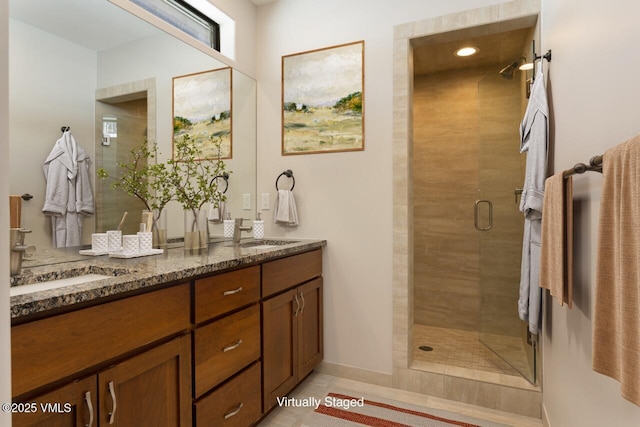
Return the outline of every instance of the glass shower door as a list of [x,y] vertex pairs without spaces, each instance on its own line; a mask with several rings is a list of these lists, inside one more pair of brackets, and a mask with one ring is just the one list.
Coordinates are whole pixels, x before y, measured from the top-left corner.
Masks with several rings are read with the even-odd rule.
[[535,383],[535,348],[528,343],[526,324],[520,320],[517,314],[523,230],[523,214],[518,210],[520,188],[524,179],[525,155],[519,153],[519,125],[522,115],[524,101],[523,86],[518,74],[511,80],[506,80],[497,73],[482,78],[478,85],[480,142],[479,159],[479,197],[475,205],[476,229],[480,236],[480,319],[479,334],[481,342],[531,382]]

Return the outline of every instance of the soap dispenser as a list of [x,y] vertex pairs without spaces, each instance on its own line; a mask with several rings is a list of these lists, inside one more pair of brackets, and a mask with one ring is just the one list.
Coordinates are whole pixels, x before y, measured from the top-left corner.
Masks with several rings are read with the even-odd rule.
[[234,229],[235,223],[233,219],[231,219],[231,215],[230,212],[226,212],[226,217],[223,222],[223,234],[225,238],[228,238],[233,237],[234,233]]
[[254,238],[257,239],[263,239],[264,237],[264,222],[261,218],[261,213],[259,212],[258,211],[256,220],[253,223],[253,230]]

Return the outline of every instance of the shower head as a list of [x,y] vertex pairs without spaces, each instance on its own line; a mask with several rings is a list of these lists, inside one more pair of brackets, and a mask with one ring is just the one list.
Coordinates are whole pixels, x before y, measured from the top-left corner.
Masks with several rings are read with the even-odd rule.
[[518,64],[518,62],[513,62],[513,63],[503,68],[499,73],[502,77],[510,81],[513,77],[514,70],[515,70]]
[[520,65],[520,61],[525,60],[527,59],[523,56],[522,56],[505,67],[501,70],[500,70],[499,74],[504,78],[508,80],[510,80],[513,78],[513,74],[516,68]]

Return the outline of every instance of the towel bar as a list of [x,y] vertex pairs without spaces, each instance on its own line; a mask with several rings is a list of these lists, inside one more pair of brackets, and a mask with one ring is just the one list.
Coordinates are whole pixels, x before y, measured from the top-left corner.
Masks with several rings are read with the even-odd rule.
[[602,173],[602,161],[603,155],[599,155],[591,158],[588,166],[587,164],[581,163],[576,164],[573,168],[563,171],[563,177],[566,178],[573,175],[577,174],[581,174],[589,171],[593,171]]

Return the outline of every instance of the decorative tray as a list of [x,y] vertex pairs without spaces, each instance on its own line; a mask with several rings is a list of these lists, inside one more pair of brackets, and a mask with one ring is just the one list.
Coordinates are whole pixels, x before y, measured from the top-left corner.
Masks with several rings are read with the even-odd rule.
[[151,250],[143,252],[131,254],[124,254],[124,253],[120,251],[116,252],[110,252],[108,255],[113,258],[134,258],[147,256],[156,255],[164,253],[164,249],[151,249]]
[[87,250],[79,250],[79,254],[83,255],[92,256],[96,256],[107,255],[108,253],[108,251],[96,251],[89,249],[85,249]]

